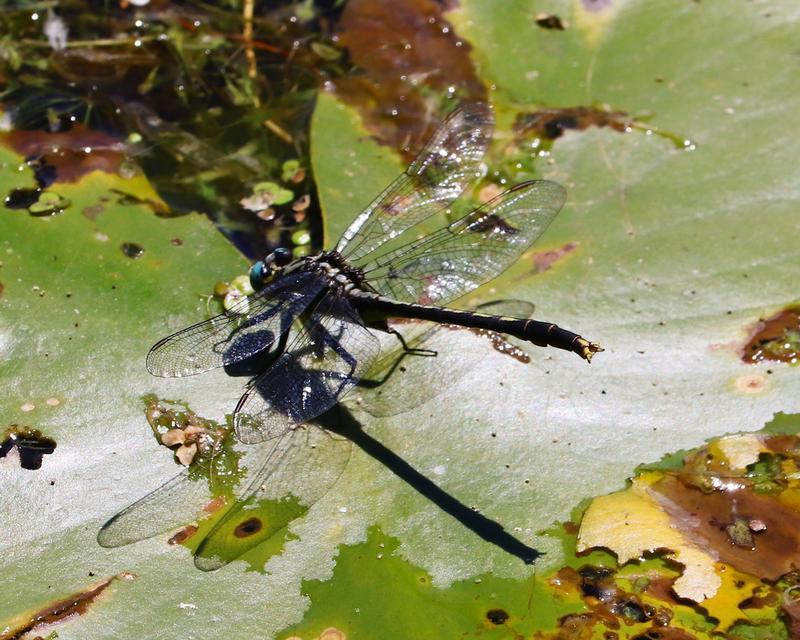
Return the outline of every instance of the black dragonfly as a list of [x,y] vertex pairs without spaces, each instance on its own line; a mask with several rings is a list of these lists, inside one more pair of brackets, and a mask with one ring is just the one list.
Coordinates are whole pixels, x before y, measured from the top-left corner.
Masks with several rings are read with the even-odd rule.
[[[257,464],[263,466],[239,497],[244,501],[265,490],[268,478],[275,498],[282,490],[303,493],[288,486],[310,462],[298,465],[302,450],[319,449],[319,436],[303,435],[301,444],[294,433],[338,403],[365,375],[380,356],[380,341],[375,331],[395,332],[388,323],[389,318],[424,320],[498,332],[532,343],[572,351],[589,361],[602,347],[550,322],[453,309],[444,306],[492,279],[514,263],[544,231],[562,207],[566,196],[564,189],[553,181],[535,180],[518,184],[453,222],[420,237],[419,224],[448,208],[481,173],[481,164],[494,127],[491,107],[484,103],[466,103],[446,119],[404,173],[385,189],[349,226],[334,249],[293,260],[289,251],[279,248],[251,267],[250,278],[257,292],[223,314],[181,330],[154,345],[147,356],[147,368],[153,375],[167,377],[191,376],[219,367],[230,367],[266,352],[273,354],[271,364],[250,383],[232,414],[237,439],[248,444],[270,441],[272,447]],[[124,544],[169,528],[169,522],[156,529],[146,519],[165,510],[172,492],[186,483],[178,478],[125,510],[105,525],[99,539],[106,547]],[[302,497],[306,505],[316,500],[339,475],[334,473],[329,481],[319,482]],[[166,519],[174,525],[194,517],[177,509]],[[213,561],[200,568],[217,568]],[[311,437],[317,444],[306,446]]]

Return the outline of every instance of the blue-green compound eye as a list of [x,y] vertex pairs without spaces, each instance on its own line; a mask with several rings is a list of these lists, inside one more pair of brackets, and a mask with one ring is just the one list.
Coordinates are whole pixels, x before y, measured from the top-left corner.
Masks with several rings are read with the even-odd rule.
[[260,260],[253,264],[249,272],[250,283],[254,290],[258,290],[262,288],[269,273],[269,271],[264,261]]

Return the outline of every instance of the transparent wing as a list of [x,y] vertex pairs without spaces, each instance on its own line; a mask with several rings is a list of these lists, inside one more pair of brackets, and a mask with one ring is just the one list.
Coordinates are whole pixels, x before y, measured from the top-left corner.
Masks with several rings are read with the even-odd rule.
[[[187,524],[209,515],[207,508],[214,498],[204,477],[191,477],[191,468],[185,468],[181,472],[153,491],[120,512],[103,525],[98,535],[98,542],[105,547],[116,547],[142,540]],[[265,466],[270,456],[270,449],[266,447],[241,447],[241,456],[238,467],[256,473]],[[241,482],[233,492],[234,499],[244,498],[249,487],[249,482]]]
[[190,480],[187,468],[160,487],[123,510],[114,516],[102,526],[97,538],[100,545],[104,547],[118,547],[151,537],[194,521],[202,515],[204,505],[209,503],[212,498],[206,482]]
[[[204,570],[213,570],[235,559],[270,538],[308,510],[339,478],[349,459],[352,445],[350,441],[313,426],[294,428],[279,438],[257,446],[244,447],[239,467],[247,470],[246,477],[234,494],[232,504],[201,542],[195,554],[195,565]],[[186,469],[163,485],[110,519],[98,533],[98,542],[104,547],[118,547],[151,537],[208,517],[207,509],[213,498],[204,479],[190,479],[190,471]]]
[[253,447],[268,451],[268,456],[246,488],[244,495],[222,518],[202,541],[195,554],[195,566],[206,571],[218,569],[280,532],[293,520],[302,515],[321,497],[326,493],[342,474],[350,457],[352,443],[315,426],[293,427],[282,436]]
[[153,346],[147,356],[147,369],[154,375],[165,377],[180,377],[198,374],[217,367],[229,365],[242,361],[270,347],[276,339],[288,329],[294,320],[322,289],[324,283],[317,273],[303,272],[282,277],[255,294],[236,304],[230,311],[184,329],[160,341]]
[[347,299],[331,292],[320,301],[306,324],[281,357],[266,371],[256,378],[240,400],[234,414],[234,424],[237,436],[241,441],[250,444],[281,436],[293,426],[313,419],[329,409],[354,386],[379,355],[380,343],[363,324]]
[[421,239],[403,246],[383,256],[364,268],[368,283],[382,294],[399,301],[441,305],[460,297],[495,277],[515,262],[528,247],[542,234],[564,204],[567,192],[560,185],[547,181],[529,181],[513,187],[451,224]]
[[[422,405],[474,372],[475,361],[490,347],[523,363],[529,361],[528,344],[494,332],[415,320],[392,322],[392,327],[401,332],[408,346],[419,351],[405,353],[394,336],[387,336],[380,356],[359,384],[359,390],[350,395],[346,403],[379,417],[401,414]],[[531,302],[520,300],[496,300],[479,305],[474,309],[481,313],[510,317],[527,318],[533,317],[535,307]],[[470,333],[480,337],[485,344],[462,342]],[[446,380],[447,384],[420,384],[419,380]],[[476,358],[466,353],[473,348],[477,353]]]
[[343,234],[336,248],[350,261],[355,263],[384,243],[423,220],[441,211],[460,195],[469,183],[480,175],[480,165],[491,137],[493,126],[493,115],[489,104],[477,102],[465,104],[445,120],[405,172],[382,193],[359,215]]

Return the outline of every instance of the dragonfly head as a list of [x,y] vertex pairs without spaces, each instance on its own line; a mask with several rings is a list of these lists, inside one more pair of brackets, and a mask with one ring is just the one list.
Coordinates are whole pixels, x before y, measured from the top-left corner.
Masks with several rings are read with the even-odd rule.
[[292,254],[290,250],[283,248],[277,248],[272,252],[263,260],[258,261],[252,265],[249,274],[251,284],[255,290],[261,289],[264,285],[268,283],[277,272],[292,261]]

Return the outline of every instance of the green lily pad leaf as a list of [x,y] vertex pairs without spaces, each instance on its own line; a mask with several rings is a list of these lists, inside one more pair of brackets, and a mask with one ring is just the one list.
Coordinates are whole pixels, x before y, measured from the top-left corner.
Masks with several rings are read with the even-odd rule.
[[305,177],[305,171],[301,166],[299,160],[287,160],[282,164],[281,171],[281,180],[284,182],[288,182],[297,183],[302,181]]
[[40,194],[38,201],[28,207],[28,210],[35,215],[50,215],[61,212],[71,204],[69,200],[53,192],[45,191]]
[[[444,16],[464,43],[492,97],[498,122],[487,182],[499,188],[536,176],[564,184],[569,200],[547,232],[517,264],[460,305],[508,297],[536,304],[536,317],[577,331],[607,348],[590,367],[572,354],[533,349],[529,364],[492,348],[485,338],[461,331],[442,331],[436,346],[462,365],[451,378],[444,367],[415,367],[427,401],[379,418],[352,404],[352,419],[359,425],[339,480],[307,510],[291,502],[241,505],[243,518],[227,533],[260,542],[237,561],[209,574],[195,569],[189,549],[168,542],[169,533],[113,550],[99,547],[95,535],[104,521],[182,471],[172,451],[154,439],[140,401],[146,393],[178,399],[217,424],[233,409],[246,381],[217,371],[182,381],[151,378],[143,364],[153,342],[207,316],[206,301],[217,282],[246,272],[246,263],[202,215],[172,218],[145,178],[94,159],[46,188],[72,203],[61,215],[38,217],[6,208],[0,218],[0,357],[3,364],[0,428],[17,425],[38,431],[58,444],[37,470],[22,469],[13,451],[0,460],[4,497],[0,510],[5,540],[0,569],[13,594],[0,600],[0,626],[88,592],[117,576],[89,611],[59,623],[59,638],[219,636],[220,619],[230,637],[335,637],[336,631],[361,630],[390,637],[464,635],[555,634],[560,623],[593,635],[591,605],[581,591],[613,586],[626,596],[622,629],[631,638],[655,624],[638,620],[670,587],[645,584],[649,568],[618,567],[606,550],[577,558],[551,523],[569,520],[588,497],[619,491],[637,463],[653,465],[667,452],[692,449],[723,434],[756,430],[778,411],[797,412],[798,369],[780,357],[743,363],[743,349],[757,324],[796,307],[798,271],[795,190],[800,178],[792,132],[800,123],[796,85],[796,20],[794,3],[744,4],[735,12],[714,3],[557,1],[546,7],[566,29],[543,29],[529,5],[466,0]],[[322,93],[311,122],[312,161],[324,217],[325,246],[330,249],[353,218],[404,169],[395,150],[380,146],[364,129],[357,111]],[[759,628],[756,595],[744,623],[734,621],[729,637],[776,637],[798,618],[788,595],[784,619],[765,616]],[[21,151],[0,145],[0,183],[3,193],[35,186]],[[780,489],[779,461],[760,458],[750,469],[760,498],[771,501]],[[697,638],[710,637],[716,624],[700,611],[678,607],[670,625]],[[235,542],[198,553],[213,560],[240,551]],[[545,551],[533,571],[521,549]],[[538,598],[545,575],[558,598]],[[144,249],[136,260],[122,252],[125,244]],[[291,202],[278,184],[262,190]],[[300,475],[304,481],[327,467],[313,465]],[[264,517],[257,529],[246,506]],[[747,521],[757,545],[759,523]],[[674,581],[678,570],[667,565],[664,576]]]
[[[800,386],[795,369],[777,361],[743,364],[740,353],[752,325],[789,307],[797,300],[796,225],[790,193],[799,179],[794,143],[781,132],[799,122],[789,69],[793,24],[788,4],[771,8],[769,19],[755,9],[724,21],[721,7],[694,6],[678,10],[668,3],[561,3],[551,10],[571,26],[564,31],[540,29],[526,5],[499,12],[491,3],[467,0],[447,16],[469,43],[483,79],[492,85],[498,130],[489,168],[512,182],[539,176],[562,183],[570,194],[563,210],[535,246],[510,270],[460,305],[506,296],[535,302],[537,319],[552,321],[601,343],[606,349],[589,367],[566,354],[536,351],[527,367],[482,349],[456,331],[449,336],[453,350],[472,365],[472,374],[452,383],[440,376],[422,377],[420,387],[442,386],[439,398],[408,413],[371,422],[375,432],[423,470],[439,470],[433,479],[548,554],[538,563],[545,570],[563,556],[552,540],[535,534],[548,522],[565,517],[585,496],[615,490],[630,472],[630,461],[651,462],[663,454],[727,432],[752,429],[778,411],[791,408]],[[314,118],[314,162],[326,226],[326,247],[331,247],[361,205],[375,197],[403,167],[366,136],[357,111],[323,95]],[[522,575],[513,558],[492,553],[423,500],[409,493],[395,512],[375,519],[384,532],[401,540],[401,555],[442,582],[490,570],[502,575]],[[580,108],[627,114],[631,127],[600,126],[597,119],[561,119],[547,141],[514,127],[527,114]],[[736,42],[735,53],[726,45],[709,57],[708,42]],[[352,157],[324,153],[328,148],[361,150]],[[647,47],[641,47],[641,33],[651,34]],[[665,28],[678,18],[684,29]]]
[[261,182],[254,186],[252,195],[242,199],[239,203],[244,207],[252,211],[260,211],[274,204],[279,205],[288,203],[293,199],[294,195],[292,191],[283,188],[273,182]]

